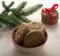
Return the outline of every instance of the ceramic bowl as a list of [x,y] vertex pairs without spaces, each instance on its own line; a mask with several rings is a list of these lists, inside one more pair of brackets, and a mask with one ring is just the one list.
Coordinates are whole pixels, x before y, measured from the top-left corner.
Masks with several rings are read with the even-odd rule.
[[22,46],[18,44],[14,41],[14,35],[17,29],[17,27],[13,29],[11,33],[11,38],[12,42],[17,49],[21,52],[26,53],[34,53],[42,49],[42,46],[43,48],[46,43],[48,38],[47,33],[47,31],[45,35],[45,39],[44,43],[38,46],[29,48]]

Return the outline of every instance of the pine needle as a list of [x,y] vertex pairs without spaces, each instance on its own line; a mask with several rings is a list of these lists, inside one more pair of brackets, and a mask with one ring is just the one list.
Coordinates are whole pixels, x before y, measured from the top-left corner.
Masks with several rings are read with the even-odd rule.
[[25,9],[22,11],[22,15],[27,16],[31,15],[32,14],[38,10],[43,6],[42,4],[39,4],[35,5],[31,7],[27,8],[29,9]]

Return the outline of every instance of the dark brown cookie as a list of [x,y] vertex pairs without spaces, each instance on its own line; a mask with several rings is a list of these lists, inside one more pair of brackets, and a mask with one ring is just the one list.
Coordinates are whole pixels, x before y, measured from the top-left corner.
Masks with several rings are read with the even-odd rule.
[[15,34],[15,38],[14,39],[16,43],[20,43],[23,39],[27,32],[28,33],[29,32],[28,27],[27,29],[26,25],[22,24],[23,25],[18,26],[18,28]]
[[24,42],[23,40],[23,45],[26,47],[34,47],[40,45],[44,42],[45,38],[44,34],[41,32],[37,30],[33,30],[31,31],[25,35]]

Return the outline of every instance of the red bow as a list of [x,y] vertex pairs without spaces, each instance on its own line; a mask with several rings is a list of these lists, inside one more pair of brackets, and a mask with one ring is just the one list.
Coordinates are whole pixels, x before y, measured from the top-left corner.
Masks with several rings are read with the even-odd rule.
[[51,8],[46,8],[42,9],[42,13],[48,13],[49,11],[50,15],[50,24],[53,25],[54,23],[54,18],[52,12],[52,10],[54,10],[58,8],[58,4],[54,4]]

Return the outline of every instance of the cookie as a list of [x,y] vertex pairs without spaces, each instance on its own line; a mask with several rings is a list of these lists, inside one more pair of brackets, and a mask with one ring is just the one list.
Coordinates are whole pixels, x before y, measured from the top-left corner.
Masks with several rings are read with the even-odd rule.
[[22,24],[23,25],[18,26],[18,28],[15,34],[15,38],[14,39],[16,43],[21,43],[21,42],[26,34],[27,33],[29,32],[28,27],[27,29],[26,25]]
[[46,28],[45,27],[42,23],[36,22],[31,22],[25,25],[27,25],[27,26],[30,31],[33,30],[39,30],[44,33],[46,32]]
[[29,32],[25,35],[23,42],[23,45],[26,47],[34,47],[40,45],[44,42],[45,38],[45,37],[43,33],[37,30],[33,30]]
[[[50,13],[41,13],[41,17],[42,17],[41,21],[45,24],[50,25]],[[59,18],[59,14],[57,10],[52,10],[54,11],[51,11],[53,15],[54,20],[54,24],[56,24],[57,23]]]

